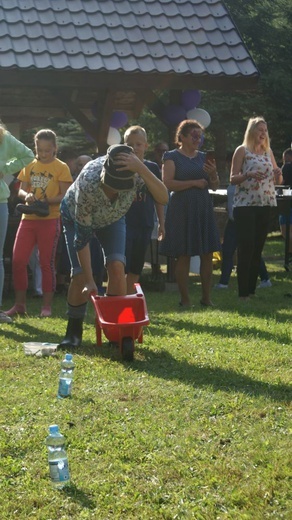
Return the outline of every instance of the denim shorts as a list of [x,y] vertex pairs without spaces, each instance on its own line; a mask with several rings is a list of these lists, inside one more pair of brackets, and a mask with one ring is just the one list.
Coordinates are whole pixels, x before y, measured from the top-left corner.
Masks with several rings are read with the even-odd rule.
[[[113,261],[120,261],[125,265],[126,261],[125,254],[126,228],[125,217],[123,217],[108,226],[95,230],[95,234],[103,249],[105,258],[105,265]],[[64,221],[63,228],[66,244],[71,266],[71,276],[73,276],[81,273],[82,269],[79,262],[76,251],[73,245],[74,235],[74,223],[72,222]]]

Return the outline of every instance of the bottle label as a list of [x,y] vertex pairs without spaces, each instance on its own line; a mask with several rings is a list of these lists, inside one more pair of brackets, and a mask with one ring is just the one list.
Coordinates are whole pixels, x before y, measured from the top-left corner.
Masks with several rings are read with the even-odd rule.
[[49,465],[50,475],[52,482],[56,483],[69,481],[70,477],[69,476],[69,469],[68,460],[66,459],[59,459],[61,460],[57,460],[49,461]]
[[59,381],[58,395],[62,396],[63,397],[67,397],[71,395],[72,384],[72,380],[70,379],[64,378],[60,378]]

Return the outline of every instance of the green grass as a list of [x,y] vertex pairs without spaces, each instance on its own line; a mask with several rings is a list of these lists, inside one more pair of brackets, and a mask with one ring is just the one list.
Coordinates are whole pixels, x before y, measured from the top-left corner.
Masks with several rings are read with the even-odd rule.
[[[213,291],[214,310],[199,307],[200,291],[199,278],[193,275],[190,281],[194,310],[179,312],[177,292],[145,292],[151,323],[144,330],[143,344],[137,344],[133,363],[121,362],[117,348],[108,346],[105,336],[102,348],[95,347],[94,313],[90,305],[86,321],[83,347],[73,355],[76,365],[72,399],[56,399],[60,362],[64,353],[58,352],[56,357],[42,358],[23,355],[23,341],[58,342],[63,335],[66,325],[64,297],[57,296],[54,301],[54,317],[41,320],[38,316],[40,301],[28,301],[29,318],[17,318],[12,325],[0,325],[1,414],[0,423],[0,463],[1,519],[77,520],[86,519],[140,519],[253,520],[291,518],[291,368],[291,299],[283,295],[292,292],[291,273],[286,273],[282,266],[283,242],[277,237],[266,242],[265,255],[273,284],[273,288],[258,290],[256,299],[247,303],[238,301],[234,274],[228,290]],[[45,442],[48,426],[56,422],[66,438],[72,485],[60,492],[51,488]],[[214,283],[218,281],[219,271],[214,271]]]

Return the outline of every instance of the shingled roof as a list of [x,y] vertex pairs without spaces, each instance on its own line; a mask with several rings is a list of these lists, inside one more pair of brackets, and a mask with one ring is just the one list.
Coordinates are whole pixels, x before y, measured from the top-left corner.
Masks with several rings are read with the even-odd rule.
[[15,68],[22,70],[61,70],[101,72],[115,73],[119,72],[144,74],[207,75],[213,78],[220,76],[227,77],[253,78],[258,76],[258,72],[235,26],[222,2],[215,0],[118,0],[85,0],[2,0],[0,8],[0,63],[2,71]]
[[[101,109],[109,112],[123,98],[124,104],[120,109],[138,113],[146,98],[145,90],[198,88],[203,89],[239,89],[254,88],[258,79],[258,71],[241,38],[223,2],[214,0],[16,0],[1,0],[0,9],[0,116],[11,117],[11,108],[19,106],[18,117],[26,117],[24,106],[30,107],[31,116],[35,107],[49,109],[52,116],[56,107],[64,106],[67,98],[79,110],[88,111],[94,101],[99,98]],[[111,92],[111,102],[107,104],[109,88]],[[71,111],[72,105],[65,107]]]

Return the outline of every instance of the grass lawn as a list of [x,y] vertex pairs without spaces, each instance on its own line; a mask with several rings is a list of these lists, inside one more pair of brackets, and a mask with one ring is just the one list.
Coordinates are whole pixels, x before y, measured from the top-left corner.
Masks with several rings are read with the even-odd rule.
[[[88,519],[105,520],[110,519],[143,520],[160,519],[233,520],[292,519],[291,482],[291,298],[284,295],[292,293],[291,273],[283,270],[283,241],[277,236],[267,241],[264,253],[273,284],[271,288],[258,290],[256,298],[249,302],[238,302],[236,276],[232,276],[229,290],[213,290],[214,309],[199,307],[200,291],[199,276],[193,275],[190,281],[194,309],[182,312],[178,310],[179,297],[176,292],[145,292],[151,323],[144,330],[144,342],[136,345],[134,362],[121,362],[117,348],[108,345],[105,336],[103,347],[95,347],[94,309],[89,305],[82,348],[73,354],[76,365],[72,399],[56,399],[60,364],[65,352],[58,351],[55,357],[40,358],[23,354],[23,341],[59,342],[66,328],[65,296],[55,296],[54,317],[46,319],[39,318],[40,301],[28,300],[29,318],[16,318],[13,324],[0,324],[1,423],[0,432],[0,461],[1,519],[76,520]],[[57,423],[66,438],[72,484],[61,491],[54,490],[50,483],[45,442],[49,424]],[[12,296],[4,302],[7,309],[13,300]],[[220,271],[214,272],[214,285],[218,280]]]

